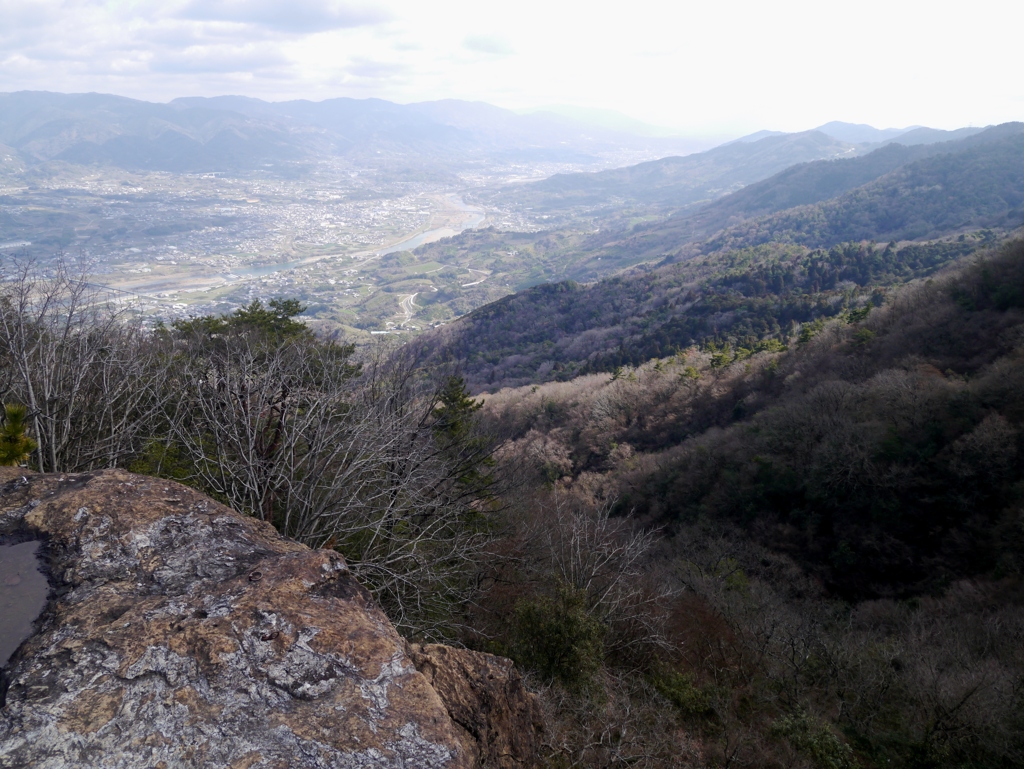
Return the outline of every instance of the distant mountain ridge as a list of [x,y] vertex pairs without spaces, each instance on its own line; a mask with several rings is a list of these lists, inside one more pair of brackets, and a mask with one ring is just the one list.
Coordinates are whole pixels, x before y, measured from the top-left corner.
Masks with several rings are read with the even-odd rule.
[[132,169],[182,171],[254,168],[269,163],[292,162],[326,148],[322,135],[235,112],[198,107],[185,109],[102,94],[56,94],[45,92],[21,92],[13,94],[0,94],[0,141],[15,149],[29,162],[60,160],[75,163],[104,163]]
[[720,198],[802,163],[857,157],[894,143],[906,146],[929,145],[966,138],[986,129],[966,128],[950,131],[919,127],[880,130],[866,125],[832,122],[812,130],[798,133],[760,131],[700,153],[658,159],[633,166],[602,171],[558,174],[544,180],[500,191],[489,200],[494,205],[536,211],[569,212],[575,209],[594,209],[634,205],[681,209]]
[[331,99],[319,102],[304,101],[270,102],[242,96],[185,97],[163,105],[104,94],[64,94],[45,92],[0,93],[0,144],[9,145],[30,163],[60,160],[74,163],[105,164],[132,169],[180,172],[248,170],[307,162],[326,155],[341,155],[358,162],[398,161],[455,168],[484,159],[545,159],[576,162],[597,161],[597,154],[629,148],[658,155],[690,151],[686,140],[640,136],[595,127],[553,114],[521,115],[485,103],[451,100],[402,105],[379,99]]
[[674,207],[682,207],[722,196],[774,174],[792,165],[812,160],[848,156],[858,152],[854,145],[838,141],[820,132],[771,136],[752,142],[734,142],[699,153],[683,156],[672,156],[627,167],[588,173],[558,174],[542,181],[501,191],[493,200],[494,204],[557,210],[583,206],[604,206],[617,202]]
[[[949,131],[919,126],[900,128],[879,129],[866,124],[856,124],[839,121],[832,121],[809,130],[821,132],[835,139],[853,144],[865,144],[875,146],[896,141],[905,145],[943,141],[961,138],[981,131],[985,128],[968,127]],[[734,142],[751,142],[773,136],[791,135],[786,132],[769,130],[761,130],[734,140]]]
[[876,143],[894,140],[900,136],[921,126],[913,126],[901,129],[897,128],[878,129],[866,124],[855,124],[838,121],[831,121],[813,129],[840,140],[856,144],[867,143]]

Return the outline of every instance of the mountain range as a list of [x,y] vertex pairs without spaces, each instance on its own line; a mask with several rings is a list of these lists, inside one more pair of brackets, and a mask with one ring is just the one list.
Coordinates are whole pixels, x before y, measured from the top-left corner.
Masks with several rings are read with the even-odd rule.
[[[1014,175],[1021,170],[1020,144],[1024,123],[1006,123],[956,140],[906,146],[894,142],[860,156],[799,163],[725,196],[649,222],[595,233],[586,245],[591,269],[598,260],[626,265],[691,252],[685,245],[709,241],[718,249],[725,243],[752,245],[765,239],[790,238],[816,248],[851,238],[915,238],[948,228],[947,215],[978,226],[1002,224],[1004,215],[1014,219],[1019,186]],[[907,190],[899,174],[922,174],[934,199],[927,211],[917,208],[926,187]],[[817,219],[823,216],[830,222],[828,234],[811,235],[808,223],[799,224],[797,218]],[[853,222],[870,208],[874,211],[872,222],[855,228]],[[587,280],[594,277],[580,266],[572,277]],[[749,146],[779,140],[774,136]],[[876,182],[880,185],[867,190],[859,189]],[[885,198],[886,204],[868,203]]]
[[880,130],[836,121],[799,134],[760,132],[707,152],[708,140],[664,135],[637,121],[596,111],[561,108],[522,114],[481,102],[453,100],[400,104],[378,99],[335,98],[317,102],[302,100],[271,102],[243,96],[187,97],[161,104],[106,94],[69,94],[24,91],[0,94],[0,141],[5,153],[28,165],[50,161],[174,172],[245,172],[259,169],[291,173],[323,157],[342,157],[356,165],[400,164],[450,171],[496,163],[555,162],[607,167],[609,157],[627,152],[664,158],[649,164],[590,176],[558,175],[529,190],[525,197],[541,206],[590,205],[609,199],[634,198],[641,202],[681,206],[723,195],[800,162],[861,154],[879,143],[897,138],[906,145],[958,138],[977,129],[944,132],[926,128]]
[[[902,131],[880,131],[871,127],[840,123],[830,123],[813,130],[797,133],[760,132],[706,151],[681,157],[667,157],[627,167],[591,172],[557,174],[545,180],[502,189],[487,200],[492,205],[551,213],[635,206],[655,206],[668,209],[680,209],[713,200],[765,179],[788,168],[813,161],[852,158],[871,153],[875,159],[863,167],[870,176],[872,164],[890,162],[873,155],[875,150],[895,143],[903,148],[929,146],[970,137],[986,129],[967,128],[950,131],[919,127]],[[929,149],[899,157],[923,156]]]
[[547,211],[640,204],[679,207],[715,198],[767,177],[797,163],[826,158],[850,156],[857,153],[857,147],[817,131],[771,136],[751,142],[733,142],[704,152],[663,158],[632,166],[589,173],[556,174],[544,180],[525,185],[504,188],[490,199],[491,205]]
[[104,164],[130,169],[178,172],[239,171],[293,166],[327,156],[341,156],[354,163],[376,165],[393,162],[441,166],[453,170],[483,162],[550,161],[600,164],[599,155],[628,150],[655,156],[690,152],[705,145],[684,139],[650,137],[601,128],[551,113],[522,115],[483,103],[452,100],[401,105],[378,99],[337,98],[319,102],[304,101],[272,102],[238,96],[180,98],[164,105],[104,94],[63,94],[44,92],[0,93],[0,141],[30,164],[54,160],[83,164]]

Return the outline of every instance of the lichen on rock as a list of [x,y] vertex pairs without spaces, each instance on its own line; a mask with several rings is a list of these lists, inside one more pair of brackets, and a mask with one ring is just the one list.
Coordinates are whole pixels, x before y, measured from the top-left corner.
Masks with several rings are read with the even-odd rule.
[[[315,551],[281,537],[269,525],[238,514],[185,487],[116,470],[76,475],[36,475],[6,468],[0,471],[0,535],[23,532],[47,540],[55,596],[39,621],[39,631],[23,644],[4,671],[6,693],[0,716],[0,766],[7,767],[248,767],[440,767],[505,766],[508,759],[490,760],[493,750],[474,743],[461,719],[414,664],[407,646],[369,594],[353,580],[341,555],[331,551]],[[515,765],[530,764],[536,720],[529,715],[531,699],[507,668],[502,686],[512,686],[521,713],[498,715],[502,731],[521,731]]]

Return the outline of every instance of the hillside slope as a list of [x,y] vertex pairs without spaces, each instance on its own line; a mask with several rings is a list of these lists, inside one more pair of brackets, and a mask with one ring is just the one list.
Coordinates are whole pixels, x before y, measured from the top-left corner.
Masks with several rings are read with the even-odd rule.
[[675,525],[702,519],[733,522],[754,529],[761,543],[793,555],[837,592],[856,597],[917,592],[944,580],[1024,569],[1024,555],[1018,530],[1021,431],[1024,414],[1024,241],[1017,240],[941,277],[892,292],[880,308],[869,305],[784,335],[783,346],[758,351],[725,348],[689,349],[634,370],[500,393],[487,399],[488,409],[504,430],[558,463],[564,484],[598,491],[653,523]]
[[[785,349],[690,348],[636,367],[488,394],[481,412],[488,433],[510,437],[500,460],[516,470],[524,489],[546,490],[547,507],[523,493],[540,526],[559,526],[573,510],[612,510],[611,522],[642,528],[656,539],[656,564],[679,587],[665,609],[674,669],[664,663],[644,676],[674,707],[680,723],[724,766],[737,754],[750,766],[841,768],[920,767],[1015,768],[1024,759],[1020,681],[1024,632],[1024,509],[1024,241],[1017,240],[933,279],[889,292],[881,307],[865,305],[785,334]],[[572,520],[571,537],[551,538],[573,553],[620,553]],[[623,676],[636,681],[639,665],[621,666]],[[514,587],[516,598],[531,588],[524,580]]]
[[1024,124],[1006,123],[956,141],[914,147],[887,146],[857,158],[809,163],[788,168],[769,178],[717,200],[700,209],[620,231],[594,234],[585,245],[592,257],[634,263],[673,254],[692,255],[708,248],[684,249],[685,244],[708,240],[727,227],[721,237],[710,240],[711,248],[748,246],[780,239],[819,248],[850,239],[913,239],[956,227],[949,218],[976,225],[1000,223],[1000,213],[1009,214],[1017,205],[1021,164],[1020,141]]
[[[986,130],[977,127],[948,131],[925,128],[882,132],[868,126],[834,123],[801,133],[763,132],[685,157],[668,157],[628,167],[590,173],[558,174],[539,182],[502,189],[488,201],[495,206],[552,213],[626,206],[678,209],[718,198],[805,163],[833,161],[828,171],[821,167],[796,173],[790,182],[803,191],[786,204],[775,205],[772,210],[823,200],[865,183],[905,163],[940,151],[934,148],[924,151],[923,145],[936,145],[961,140]],[[872,159],[864,163],[848,165],[839,161],[859,158],[867,152]],[[901,145],[900,149],[888,149],[893,143]]]
[[849,190],[866,184],[912,161],[949,150],[946,144],[917,145],[910,147],[892,143],[861,157],[815,161],[794,165],[769,178],[747,186],[736,192],[710,203],[688,217],[691,228],[691,237],[710,235],[738,221],[802,205],[812,204],[835,197]]
[[876,289],[934,273],[942,267],[992,241],[989,232],[969,237],[918,244],[880,246],[851,244],[816,250],[769,247],[725,252],[637,275],[609,278],[587,286],[570,281],[536,286],[475,310],[452,325],[426,336],[420,343],[461,361],[466,379],[476,391],[570,377],[593,371],[610,371],[622,365],[635,365],[695,345],[717,344],[754,349],[781,339],[801,324],[835,316],[876,296]]
[[[993,239],[986,227],[1008,232],[1024,223],[1024,124],[1009,124],[953,145],[959,150],[924,157],[831,200],[744,221],[701,243],[679,242],[665,226],[609,243],[595,243],[597,236],[573,245],[590,259],[622,260],[652,251],[670,254],[661,268],[607,279],[585,286],[570,282],[538,286],[476,310],[424,342],[464,361],[467,376],[476,388],[569,378],[583,372],[639,363],[694,344],[728,344],[750,347],[783,336],[789,324],[831,317],[886,286],[928,275]],[[783,199],[799,186],[788,172],[776,179],[782,190],[773,193],[770,184],[756,193],[767,199]],[[878,157],[885,162],[897,161],[911,150],[887,147]],[[875,246],[872,241],[893,241],[887,246]]]
[[826,202],[794,208],[732,227],[708,242],[703,250],[740,245],[749,246],[781,240],[818,248],[843,241],[906,239],[934,237],[963,228],[986,226],[1016,227],[1024,222],[1024,123],[1008,123],[952,145],[952,150],[904,165],[887,175]]
[[558,174],[539,182],[502,190],[490,200],[493,205],[550,210],[561,210],[584,206],[603,206],[625,203],[679,207],[718,197],[776,173],[796,163],[856,154],[856,147],[817,132],[774,136],[751,142],[735,142],[700,153],[679,157],[669,157],[628,167],[592,173]]

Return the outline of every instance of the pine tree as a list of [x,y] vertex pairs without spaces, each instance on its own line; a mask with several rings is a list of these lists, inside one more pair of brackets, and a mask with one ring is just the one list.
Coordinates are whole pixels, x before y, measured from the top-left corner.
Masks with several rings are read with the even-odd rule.
[[457,482],[483,496],[487,495],[494,480],[490,470],[495,464],[491,454],[493,443],[483,436],[474,435],[474,415],[483,407],[483,401],[476,401],[469,394],[462,376],[449,376],[437,394],[437,404],[433,412],[433,431],[441,449],[453,463],[452,474]]
[[37,443],[27,436],[27,409],[24,405],[6,404],[4,408],[4,421],[0,433],[0,466],[16,466],[28,461],[29,455],[37,448]]
[[470,433],[473,421],[473,415],[483,406],[483,402],[472,399],[461,376],[449,376],[437,395],[438,403],[434,411],[434,431],[439,437],[443,437],[453,444],[465,440]]

